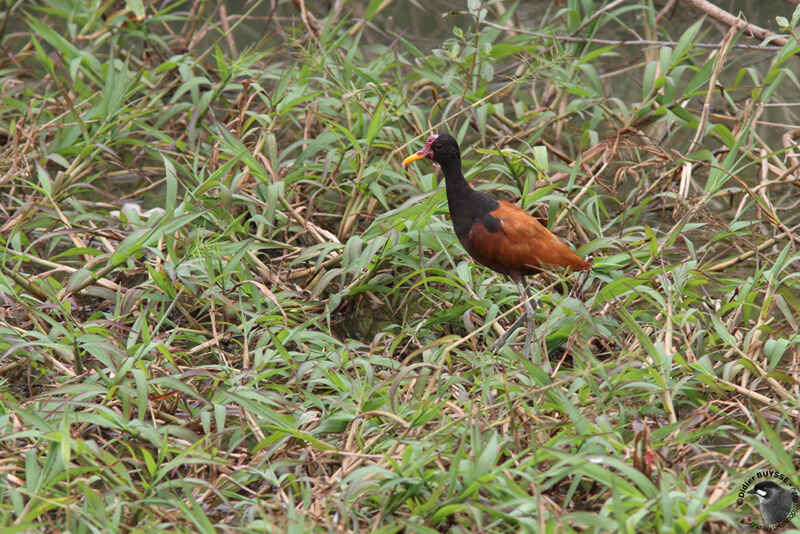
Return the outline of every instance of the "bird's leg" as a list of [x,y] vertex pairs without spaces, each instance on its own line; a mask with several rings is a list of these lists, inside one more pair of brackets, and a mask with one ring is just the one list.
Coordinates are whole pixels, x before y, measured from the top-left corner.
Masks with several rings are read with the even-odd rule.
[[[521,314],[517,319],[506,331],[502,336],[495,341],[491,348],[493,353],[503,347],[511,336],[522,324],[527,318],[530,322],[531,315],[526,310],[526,314]],[[524,303],[526,301],[525,297],[524,286],[521,285],[522,279],[517,276],[510,276],[517,286]]]
[[[512,277],[518,289],[525,310],[525,314],[520,316],[516,321],[493,345],[491,349],[494,352],[503,346],[514,331],[527,319],[528,325],[526,332],[526,338],[523,350],[523,357],[527,359],[531,359],[531,350],[533,338],[536,326],[535,319],[535,308],[528,299],[528,293],[522,277]],[[546,373],[550,374],[553,370],[545,354],[542,365]]]
[[[525,345],[523,351],[524,358],[531,359],[531,348],[536,325],[535,320],[535,309],[529,301],[526,287],[522,279],[515,280],[525,307],[528,324]],[[548,374],[552,373],[553,369],[550,364],[546,350],[542,350],[543,355],[541,365],[542,369]]]
[[589,271],[584,271],[582,272],[578,272],[575,282],[568,295],[575,295],[575,297],[582,301],[584,300],[584,292],[586,288],[586,284],[589,279]]
[[523,323],[527,318],[527,314],[521,314],[513,324],[506,331],[501,337],[497,339],[493,345],[492,344],[491,351],[494,353],[505,345],[511,336]]
[[530,354],[533,336],[535,329],[535,311],[528,298],[526,287],[521,279],[516,279],[515,281],[525,308],[528,321],[528,326],[526,334],[526,339],[523,351],[523,355],[526,359],[530,359]]

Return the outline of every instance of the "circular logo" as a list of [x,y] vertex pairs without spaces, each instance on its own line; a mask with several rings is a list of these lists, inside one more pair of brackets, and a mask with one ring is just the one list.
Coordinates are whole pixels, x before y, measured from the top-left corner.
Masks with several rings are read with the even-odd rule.
[[786,526],[795,515],[800,507],[800,495],[795,487],[790,485],[788,477],[778,471],[763,470],[754,473],[742,484],[737,496],[737,505],[741,506],[746,498],[750,495],[756,496],[758,500],[758,507],[761,513],[761,522],[755,521],[750,524],[751,528],[769,531],[778,530]]

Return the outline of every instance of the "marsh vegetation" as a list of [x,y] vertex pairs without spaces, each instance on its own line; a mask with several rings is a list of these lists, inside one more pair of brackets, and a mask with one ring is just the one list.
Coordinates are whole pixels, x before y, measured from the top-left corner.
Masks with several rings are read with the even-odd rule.
[[[455,12],[412,1],[336,1],[329,11],[307,0],[245,4],[168,2],[46,2],[8,2],[2,29],[0,136],[0,525],[4,532],[324,532],[703,532],[739,528],[758,518],[757,502],[736,503],[738,489],[750,469],[777,469],[797,484],[800,245],[800,17],[789,3],[769,19],[774,36],[763,39],[705,17],[690,3],[616,2],[456,2]],[[526,208],[596,266],[586,277],[557,273],[537,277],[536,357],[550,359],[552,375],[520,355],[520,338],[493,355],[487,348],[523,312],[513,282],[470,261],[453,233],[437,168],[421,163],[408,171],[399,164],[437,130],[458,137],[469,183]]]

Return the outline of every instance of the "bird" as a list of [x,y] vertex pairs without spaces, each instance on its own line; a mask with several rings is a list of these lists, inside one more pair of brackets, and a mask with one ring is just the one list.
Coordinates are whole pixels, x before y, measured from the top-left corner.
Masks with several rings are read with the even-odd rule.
[[766,525],[774,525],[782,522],[787,519],[792,509],[793,502],[792,493],[774,482],[769,480],[757,483],[747,494],[755,494],[759,500],[759,506],[763,520]]
[[[455,138],[446,133],[431,134],[422,149],[403,160],[403,166],[424,158],[430,159],[439,165],[445,180],[445,186],[450,216],[456,236],[468,254],[478,263],[494,271],[507,276],[517,285],[526,313],[528,324],[523,355],[529,359],[531,342],[535,324],[535,312],[527,297],[524,282],[526,276],[560,268],[578,271],[590,270],[592,263],[581,258],[564,242],[553,234],[528,212],[513,204],[472,188],[467,182],[463,174],[459,146]],[[504,344],[510,334],[523,321],[522,317],[492,347],[493,352]]]

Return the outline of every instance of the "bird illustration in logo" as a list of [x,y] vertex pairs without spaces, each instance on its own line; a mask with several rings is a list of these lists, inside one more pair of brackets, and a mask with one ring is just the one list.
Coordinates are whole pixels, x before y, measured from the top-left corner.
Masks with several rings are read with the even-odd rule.
[[785,489],[773,481],[764,481],[756,484],[751,490],[747,491],[748,494],[755,494],[759,500],[759,506],[763,520],[766,525],[772,525],[780,523],[787,519],[792,509],[793,501],[791,492]]

